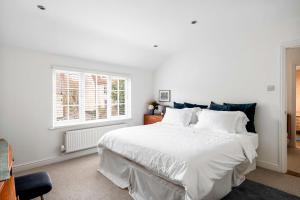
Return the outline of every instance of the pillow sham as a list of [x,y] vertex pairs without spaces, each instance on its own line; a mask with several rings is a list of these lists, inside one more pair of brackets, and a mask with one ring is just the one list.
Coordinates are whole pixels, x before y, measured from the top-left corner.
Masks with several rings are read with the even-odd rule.
[[226,105],[219,104],[215,103],[212,101],[209,108],[210,110],[221,111],[230,111],[230,106]]
[[247,118],[245,114],[241,112],[237,111],[235,112],[223,111],[205,110],[200,111],[202,112],[198,112],[198,121],[196,125],[195,124],[195,128],[217,131],[228,133],[235,133],[244,132],[244,131],[241,124],[244,123],[245,120],[247,121]]
[[255,112],[256,107],[256,103],[242,104],[238,104],[224,103],[224,105],[229,106],[231,111],[241,111],[245,113],[249,120],[249,121],[246,126],[247,131],[250,132],[256,133],[254,122]]
[[198,118],[197,113],[201,111],[201,108],[199,107],[196,107],[192,108],[185,108],[182,110],[187,110],[191,112],[192,114],[191,119],[189,123],[190,124],[196,124],[198,120]]
[[185,104],[179,103],[174,102],[173,104],[174,106],[173,107],[177,109],[182,109],[186,106],[183,105]]
[[183,126],[188,126],[191,120],[192,114],[191,110],[179,109],[175,109],[166,107],[166,112],[162,120],[162,123],[174,125]]
[[239,133],[246,133],[248,132],[246,128],[246,126],[249,121],[249,120],[245,113],[244,113],[240,111],[231,111],[234,112],[240,112],[241,117],[240,118],[237,123],[236,132]]
[[186,108],[190,108],[199,107],[203,109],[209,108],[207,107],[209,106],[205,105],[192,104],[190,103],[184,102],[184,107]]

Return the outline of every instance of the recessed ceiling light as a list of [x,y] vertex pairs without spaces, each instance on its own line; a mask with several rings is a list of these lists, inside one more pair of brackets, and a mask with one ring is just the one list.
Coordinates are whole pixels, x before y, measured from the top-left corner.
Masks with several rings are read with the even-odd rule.
[[42,5],[37,5],[37,9],[38,8],[41,10],[45,10],[46,8]]
[[196,24],[197,22],[198,21],[195,20],[191,21],[191,24]]
[[157,45],[153,45],[154,48],[155,46],[155,48],[159,46]]

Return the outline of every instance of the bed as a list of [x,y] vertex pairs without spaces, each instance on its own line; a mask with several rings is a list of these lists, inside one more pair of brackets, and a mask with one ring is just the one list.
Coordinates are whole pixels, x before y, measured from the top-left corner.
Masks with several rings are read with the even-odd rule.
[[236,134],[230,134],[221,132],[198,129],[192,126],[182,127],[161,123],[152,124],[152,125],[129,127],[112,131],[104,135],[100,140],[98,144],[98,150],[100,157],[100,165],[98,171],[110,180],[120,188],[128,188],[130,195],[136,200],[177,200],[220,199],[230,192],[233,186],[237,186],[243,182],[246,174],[255,169],[256,150],[258,146],[258,139],[257,134],[252,133]]

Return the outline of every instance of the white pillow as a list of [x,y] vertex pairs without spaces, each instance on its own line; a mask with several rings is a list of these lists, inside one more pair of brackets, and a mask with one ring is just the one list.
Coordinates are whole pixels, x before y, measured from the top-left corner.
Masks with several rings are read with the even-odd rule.
[[175,125],[184,126],[188,126],[191,120],[192,114],[191,110],[179,109],[174,109],[166,107],[166,112],[162,120],[162,123]]
[[193,107],[195,108],[185,108],[182,110],[187,110],[191,112],[192,114],[191,119],[189,123],[190,124],[196,124],[198,120],[198,118],[197,113],[201,111],[202,109],[198,107]]
[[249,120],[245,113],[240,111],[236,111],[239,112],[240,116],[240,118],[237,122],[236,132],[239,133],[246,133],[248,132],[246,128],[246,126],[249,121]]
[[245,127],[245,122],[248,119],[245,114],[239,111],[218,111],[208,110],[204,110],[200,112],[198,112],[198,121],[194,128],[197,128],[209,130],[230,133],[235,133],[244,132],[243,125],[243,123]]

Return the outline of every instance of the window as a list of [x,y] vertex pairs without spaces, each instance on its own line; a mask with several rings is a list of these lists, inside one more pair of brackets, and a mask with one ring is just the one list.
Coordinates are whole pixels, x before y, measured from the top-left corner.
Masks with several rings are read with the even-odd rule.
[[130,90],[130,79],[126,77],[115,76],[111,75],[90,73],[58,70],[54,70],[53,75],[54,79],[53,96],[54,101],[53,110],[53,126],[60,126],[78,124],[90,122],[97,122],[114,120],[130,118],[130,102],[129,98]]

